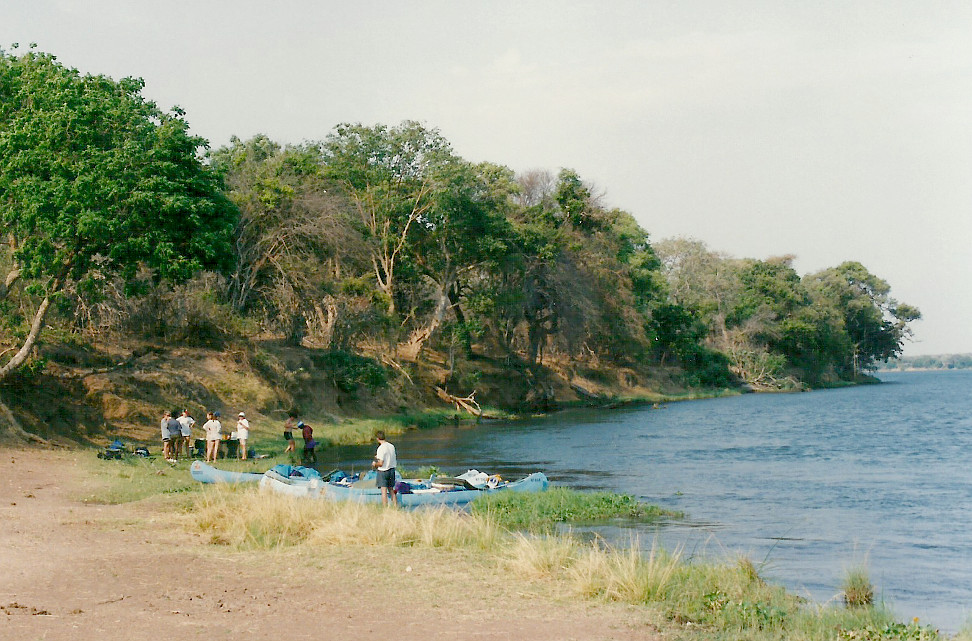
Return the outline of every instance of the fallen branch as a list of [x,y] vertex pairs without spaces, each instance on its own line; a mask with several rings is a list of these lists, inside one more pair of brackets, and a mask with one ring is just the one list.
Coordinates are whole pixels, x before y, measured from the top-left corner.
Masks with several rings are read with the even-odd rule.
[[466,397],[458,397],[450,394],[441,388],[435,387],[437,394],[443,401],[454,405],[457,411],[464,410],[477,417],[482,417],[483,412],[475,398],[476,391],[474,391]]
[[413,384],[413,381],[409,374],[405,371],[403,367],[393,359],[386,356],[382,356],[381,359],[382,362],[391,367],[402,374],[406,378],[410,384]]

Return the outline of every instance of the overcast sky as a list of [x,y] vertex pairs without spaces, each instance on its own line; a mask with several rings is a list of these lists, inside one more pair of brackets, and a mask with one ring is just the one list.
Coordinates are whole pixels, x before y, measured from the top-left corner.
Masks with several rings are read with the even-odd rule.
[[439,129],[467,160],[501,163],[515,170],[572,168],[604,192],[607,204],[630,211],[655,240],[678,236],[694,237],[731,256],[761,258],[793,253],[801,275],[855,259],[892,285],[892,296],[922,309],[907,355],[972,351],[972,2],[684,1],[414,1],[0,0],[0,47],[33,42],[80,71],[145,78],[145,95],[163,107],[182,106],[194,131],[218,146],[262,132],[283,143],[322,139],[340,122],[396,124],[408,118]]

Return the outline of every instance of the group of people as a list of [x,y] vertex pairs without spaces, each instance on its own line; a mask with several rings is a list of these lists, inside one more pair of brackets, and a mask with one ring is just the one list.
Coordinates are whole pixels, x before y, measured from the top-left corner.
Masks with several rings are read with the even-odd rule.
[[[371,466],[376,470],[377,478],[377,485],[381,490],[383,504],[387,505],[390,499],[392,504],[397,506],[397,494],[395,489],[397,458],[395,446],[387,440],[384,431],[379,430],[375,433],[378,446]],[[303,460],[306,465],[316,463],[316,456],[315,451],[316,443],[311,426],[299,420],[297,412],[292,410],[288,413],[288,417],[284,424],[283,436],[286,443],[285,453],[295,452],[297,446],[292,432],[299,428],[304,442]]]
[[[170,462],[176,462],[183,449],[187,457],[192,456],[193,444],[193,427],[196,422],[190,414],[188,409],[183,409],[178,418],[173,418],[173,412],[165,409],[161,422],[163,457]],[[220,443],[223,437],[219,411],[209,411],[203,427],[206,445],[205,462],[215,462],[218,456]],[[236,435],[239,445],[239,457],[244,460],[248,459],[247,446],[250,426],[244,412],[237,414]]]
[[302,460],[305,463],[313,464],[317,462],[315,450],[317,443],[313,436],[313,430],[310,425],[302,421],[298,420],[298,415],[296,411],[292,410],[288,412],[288,417],[284,424],[284,429],[283,434],[286,444],[285,453],[296,453],[296,442],[293,435],[295,429],[300,430],[304,444]]
[[[186,456],[191,456],[193,445],[193,427],[196,422],[187,409],[183,409],[179,417],[174,419],[172,411],[164,410],[161,426],[164,459],[174,463],[184,449]],[[387,504],[390,498],[393,505],[397,505],[395,486],[397,459],[395,446],[387,441],[384,431],[377,431],[376,436],[378,445],[372,465],[377,474],[377,484],[381,491],[383,504]],[[297,412],[292,410],[284,424],[285,453],[296,452],[293,430],[299,429],[304,442],[303,459],[305,463],[316,463],[315,444],[312,427],[299,419]],[[218,456],[222,435],[222,425],[219,411],[208,411],[206,422],[203,426],[206,444],[205,462],[215,462]],[[247,460],[247,444],[250,426],[243,411],[237,415],[236,436],[239,442],[239,455],[242,460]]]

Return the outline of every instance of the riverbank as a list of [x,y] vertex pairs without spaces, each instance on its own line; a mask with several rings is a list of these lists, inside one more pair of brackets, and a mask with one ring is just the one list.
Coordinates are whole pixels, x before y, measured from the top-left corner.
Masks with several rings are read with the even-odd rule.
[[0,466],[0,509],[5,526],[0,533],[0,567],[5,579],[0,591],[0,637],[81,641],[115,639],[274,637],[287,639],[389,637],[409,641],[468,639],[551,640],[573,639],[658,640],[653,613],[622,604],[573,601],[546,583],[510,582],[503,573],[480,558],[471,563],[465,552],[412,547],[350,546],[311,549],[304,546],[248,551],[213,544],[207,535],[185,525],[186,493],[177,492],[123,504],[85,503],[79,498],[101,482],[89,477],[80,458],[90,453],[4,448]]
[[387,634],[375,604],[387,604],[397,639],[768,639],[773,638],[840,639],[934,639],[934,633],[916,625],[896,626],[881,611],[807,605],[762,581],[752,565],[743,560],[722,565],[688,564],[660,550],[646,558],[634,552],[581,544],[562,537],[522,537],[503,532],[482,518],[453,513],[415,513],[262,495],[254,491],[204,488],[184,480],[185,473],[160,462],[154,473],[157,491],[123,503],[109,503],[118,486],[139,484],[130,471],[111,461],[95,461],[89,452],[4,451],[0,505],[9,526],[0,537],[0,566],[10,578],[0,604],[9,615],[0,624],[9,638],[156,638],[166,627],[189,639],[228,634],[283,634],[292,638]]

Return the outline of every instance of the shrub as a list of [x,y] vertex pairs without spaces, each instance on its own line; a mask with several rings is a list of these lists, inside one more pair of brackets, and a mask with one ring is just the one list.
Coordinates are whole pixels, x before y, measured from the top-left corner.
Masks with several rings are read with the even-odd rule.
[[352,393],[357,391],[362,384],[371,391],[387,386],[388,380],[388,374],[384,367],[376,360],[342,350],[333,350],[315,355],[315,365],[324,371],[334,386],[345,392]]

